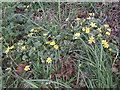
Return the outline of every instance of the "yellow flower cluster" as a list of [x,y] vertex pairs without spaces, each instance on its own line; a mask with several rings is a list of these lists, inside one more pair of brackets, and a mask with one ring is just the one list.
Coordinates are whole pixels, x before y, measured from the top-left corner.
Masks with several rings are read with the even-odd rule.
[[92,35],[88,41],[90,43],[88,44],[95,43],[94,37]]
[[108,48],[109,46],[108,42],[106,40],[102,40],[102,43],[104,48]]
[[50,41],[46,42],[45,43],[45,44],[49,44],[55,48],[57,51],[59,48],[59,47],[56,43],[55,41],[50,42]]
[[85,33],[89,33],[90,32],[90,28],[86,27],[85,29],[83,26],[82,31],[85,31]]

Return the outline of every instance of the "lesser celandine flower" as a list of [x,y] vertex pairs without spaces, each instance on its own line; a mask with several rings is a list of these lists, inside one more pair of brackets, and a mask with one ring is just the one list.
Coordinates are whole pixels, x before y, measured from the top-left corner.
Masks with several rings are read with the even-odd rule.
[[76,18],[75,20],[80,20],[80,18]]
[[90,32],[90,28],[87,28],[86,26],[85,33],[89,33]]
[[51,63],[52,61],[50,57],[48,57],[46,61],[47,63]]
[[4,51],[7,53],[11,50],[8,48]]
[[106,32],[106,35],[110,35],[110,32]]
[[110,31],[112,30],[108,28],[107,30]]
[[50,44],[50,41],[46,41],[48,42],[45,42],[45,44]]
[[28,65],[26,66],[25,66],[24,70],[27,71],[31,70],[30,69],[30,66]]
[[82,31],[85,31],[85,28],[83,26]]
[[109,25],[105,24],[104,27],[109,27]]
[[38,30],[34,30],[33,32],[38,32]]
[[88,41],[89,41],[89,44],[94,43],[95,43],[94,37],[92,35]]
[[48,33],[44,33],[43,36],[48,36]]
[[31,36],[35,33],[30,33],[26,36]]
[[108,48],[109,46],[108,42],[106,40],[102,40],[102,43],[104,48]]
[[97,36],[99,37],[103,35],[99,34]]
[[98,27],[97,31],[102,32],[100,27],[99,29]]
[[95,25],[97,24],[92,22],[90,25],[92,26],[90,27],[98,27]]
[[59,47],[58,45],[54,45],[54,47],[57,51]]
[[21,50],[25,50],[26,48],[27,47],[23,46],[22,45]]
[[23,45],[23,43],[17,43],[17,45]]
[[13,49],[14,48],[14,44],[13,46],[9,47],[9,49]]
[[51,44],[49,45],[55,45],[56,44],[55,41],[53,41],[49,43]]
[[34,28],[29,31],[33,32],[34,30]]
[[96,14],[92,13],[89,13],[90,16],[94,16]]
[[108,48],[109,46],[109,44],[107,43],[102,45],[105,47],[103,48]]
[[75,32],[74,37],[80,37],[80,33],[76,33]]
[[14,45],[12,45],[12,46],[7,48],[5,51],[7,53],[12,49],[14,48]]

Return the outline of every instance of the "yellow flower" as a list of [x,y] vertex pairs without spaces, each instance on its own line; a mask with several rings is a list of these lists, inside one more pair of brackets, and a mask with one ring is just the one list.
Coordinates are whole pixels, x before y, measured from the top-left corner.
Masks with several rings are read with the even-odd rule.
[[107,43],[106,40],[102,40],[102,44],[103,44]]
[[72,32],[74,30],[71,29],[70,31]]
[[75,35],[74,33],[74,37],[80,37],[80,33],[76,33]]
[[111,31],[111,29],[106,29],[109,31]]
[[96,14],[92,13],[89,13],[90,16],[94,16]]
[[38,32],[38,30],[34,30],[33,32]]
[[75,20],[80,20],[80,18],[76,18]]
[[109,25],[105,24],[104,27],[109,27]]
[[98,27],[95,25],[97,24],[92,22],[90,25],[92,26],[90,27]]
[[112,51],[112,48],[109,48],[109,51]]
[[109,46],[108,42],[106,40],[102,40],[102,43],[104,48],[108,48]]
[[17,45],[23,45],[23,43],[17,43]]
[[86,28],[85,32],[86,30],[86,33],[88,33],[90,32],[90,28]]
[[82,64],[79,64],[79,67],[82,67]]
[[48,33],[44,33],[43,36],[48,36]]
[[107,43],[102,45],[105,47],[103,48],[108,48],[109,46],[109,44]]
[[59,47],[58,45],[54,45],[54,47],[57,51]]
[[101,28],[96,29],[100,32],[102,32],[101,29]]
[[33,29],[29,30],[32,32],[35,30]]
[[7,53],[11,50],[8,48],[4,51]]
[[31,36],[35,33],[30,33],[26,36]]
[[25,66],[24,70],[27,71],[31,70],[30,69],[30,66],[28,65],[26,66]]
[[87,30],[83,27],[82,30],[83,31]]
[[55,45],[56,44],[55,41],[53,41],[49,43],[51,44],[49,45]]
[[24,46],[22,46],[21,50],[25,50],[27,48]]
[[14,48],[14,44],[13,46],[9,47],[9,49],[13,49]]
[[106,35],[110,35],[110,32],[106,32]]
[[29,5],[26,7],[29,8],[31,6]]
[[48,42],[45,42],[45,44],[50,44],[50,41],[46,41]]
[[51,63],[52,61],[50,57],[48,57],[46,61],[47,63]]
[[92,35],[88,41],[89,41],[89,44],[94,43],[95,43],[94,37]]
[[97,36],[99,37],[103,35],[99,34]]

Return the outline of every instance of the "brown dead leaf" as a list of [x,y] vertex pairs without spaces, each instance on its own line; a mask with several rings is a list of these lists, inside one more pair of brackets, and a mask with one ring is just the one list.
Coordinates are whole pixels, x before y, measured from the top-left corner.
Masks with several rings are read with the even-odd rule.
[[21,64],[17,67],[16,72],[17,74],[21,76],[24,70],[25,64]]

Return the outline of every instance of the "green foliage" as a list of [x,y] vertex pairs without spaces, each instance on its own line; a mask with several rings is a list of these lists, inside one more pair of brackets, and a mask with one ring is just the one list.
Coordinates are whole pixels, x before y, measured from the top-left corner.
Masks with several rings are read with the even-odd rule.
[[[96,88],[94,87],[103,88],[113,88],[117,87],[118,81],[113,79],[116,75],[116,78],[118,74],[112,72],[112,68],[117,60],[118,62],[118,57],[119,51],[117,45],[118,43],[115,36],[108,35],[106,32],[110,32],[110,27],[105,26],[102,22],[103,19],[99,18],[94,18],[94,14],[97,15],[96,11],[93,13],[88,13],[85,18],[77,18],[76,12],[75,13],[74,8],[71,12],[63,11],[68,14],[64,16],[60,15],[62,10],[60,7],[61,2],[55,3],[50,3],[32,2],[28,3],[23,2],[19,3],[2,3],[4,10],[2,28],[3,37],[1,38],[3,41],[3,55],[4,59],[3,64],[3,72],[4,70],[3,77],[4,81],[3,83],[3,87],[22,87],[37,88],[46,87],[55,88],[62,87],[71,88],[71,83],[76,80],[76,85],[73,87],[75,88],[81,85],[81,87],[87,86],[89,88]],[[69,80],[62,78],[56,78],[56,81],[52,80],[52,76],[56,74],[56,71],[64,66],[65,62],[71,60],[75,63],[74,64],[75,70],[76,72],[73,77],[70,77]],[[30,65],[30,71],[22,70],[22,75],[17,75],[16,69],[20,64]],[[90,10],[89,6],[91,7],[95,7],[97,3],[82,3],[86,10]],[[57,66],[56,65],[60,60],[62,56],[62,64]],[[50,7],[54,9],[53,12],[49,10]],[[106,40],[106,42],[102,43],[102,40]],[[47,61],[49,57],[52,61]],[[55,9],[52,6],[52,5],[57,7]],[[54,12],[57,8],[57,13]],[[66,22],[64,25],[62,21]],[[9,69],[5,69],[9,67]]]

